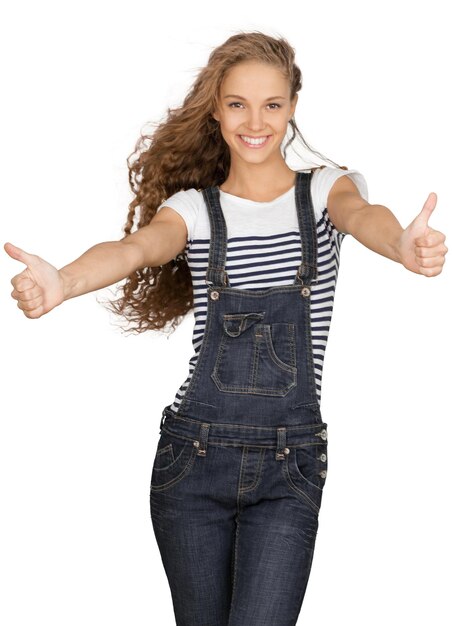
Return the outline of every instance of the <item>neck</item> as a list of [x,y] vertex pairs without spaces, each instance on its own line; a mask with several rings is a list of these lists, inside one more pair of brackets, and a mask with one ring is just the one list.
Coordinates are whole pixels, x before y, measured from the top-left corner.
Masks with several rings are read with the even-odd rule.
[[224,191],[244,198],[253,199],[263,199],[277,197],[283,193],[295,184],[295,175],[293,170],[287,166],[285,161],[282,159],[276,163],[261,163],[257,164],[242,162],[238,164],[232,160],[228,177],[220,187]]

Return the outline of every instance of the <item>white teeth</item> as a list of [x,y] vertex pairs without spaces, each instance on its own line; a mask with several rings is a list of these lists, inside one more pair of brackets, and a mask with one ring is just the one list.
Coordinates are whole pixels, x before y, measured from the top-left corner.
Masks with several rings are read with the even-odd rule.
[[257,138],[252,138],[245,136],[241,136],[243,135],[239,136],[246,142],[251,144],[254,145],[259,145],[263,143],[267,140],[267,137]]

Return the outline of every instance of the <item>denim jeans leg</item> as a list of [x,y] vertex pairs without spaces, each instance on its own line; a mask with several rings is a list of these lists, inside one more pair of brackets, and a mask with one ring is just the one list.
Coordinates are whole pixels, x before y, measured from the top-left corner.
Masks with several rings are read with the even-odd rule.
[[[228,626],[295,626],[302,606],[311,570],[318,528],[322,478],[318,477],[317,485],[307,479],[316,480],[315,474],[321,461],[317,459],[317,452],[312,452],[307,456],[296,451],[289,443],[289,447],[284,446],[281,459],[274,449],[265,449],[258,447],[246,447],[244,451],[238,497],[237,527],[232,600]],[[314,427],[313,434],[304,437],[319,452],[324,443],[313,443],[320,428]]]
[[[171,592],[177,626],[227,626],[231,599],[232,558],[234,550],[237,478],[240,470],[240,449],[209,445],[206,457],[195,455],[193,465],[182,479],[170,483],[162,489],[151,489],[151,515],[154,532]],[[183,444],[173,443],[175,462],[171,463],[171,469],[182,455]],[[164,456],[170,436],[165,434],[160,447]],[[160,479],[154,468],[153,480],[156,485]],[[185,459],[179,463],[188,463]]]
[[282,500],[264,501],[244,509],[240,515],[238,526],[234,592],[228,626],[295,626],[301,609],[310,573],[318,524],[315,513],[310,511],[302,504],[290,497]]

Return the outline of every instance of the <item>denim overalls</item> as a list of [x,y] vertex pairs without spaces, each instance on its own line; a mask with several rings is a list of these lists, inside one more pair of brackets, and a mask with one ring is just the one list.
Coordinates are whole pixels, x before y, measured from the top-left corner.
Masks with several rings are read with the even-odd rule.
[[207,277],[208,302],[205,332],[194,372],[176,415],[167,405],[163,410],[159,438],[152,471],[150,499],[152,524],[171,591],[177,626],[295,626],[300,611],[310,573],[318,525],[318,517],[327,470],[327,424],[323,422],[316,394],[310,323],[310,284],[317,279],[317,231],[310,190],[311,173],[296,172],[295,196],[303,259],[292,285],[249,290],[230,288],[226,268],[227,234],[218,185],[202,191],[208,209],[211,231]]

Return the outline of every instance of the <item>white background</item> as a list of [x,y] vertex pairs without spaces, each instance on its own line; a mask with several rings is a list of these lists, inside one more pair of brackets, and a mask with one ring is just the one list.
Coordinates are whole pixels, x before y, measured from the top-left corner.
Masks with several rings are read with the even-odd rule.
[[[420,211],[430,191],[438,193],[438,204],[429,224],[451,234],[450,147],[451,143],[450,30],[444,2],[363,2],[349,0],[268,4],[258,1],[159,3],[144,1],[11,3],[0,17],[1,84],[1,242],[9,241],[62,267],[97,242],[121,238],[131,193],[128,187],[126,160],[146,123],[160,121],[169,106],[178,105],[213,48],[241,29],[285,36],[294,47],[304,80],[295,117],[307,141],[323,154],[365,174],[370,202],[388,205],[405,228]],[[171,337],[150,333],[127,337],[97,300],[115,293],[107,290],[72,300],[37,321],[25,318],[10,297],[10,278],[24,268],[1,251],[2,380],[0,448],[1,501],[0,534],[0,622],[6,626],[37,624],[74,626],[174,624],[171,597],[149,517],[149,484],[162,407],[169,403],[188,372],[193,318],[190,314]],[[438,278],[424,278],[374,253],[348,235],[343,244],[340,274],[323,378],[322,413],[329,426],[329,476],[325,487],[315,558],[299,624],[317,626],[345,623],[349,626],[450,624],[451,494],[450,434],[451,259]]]

